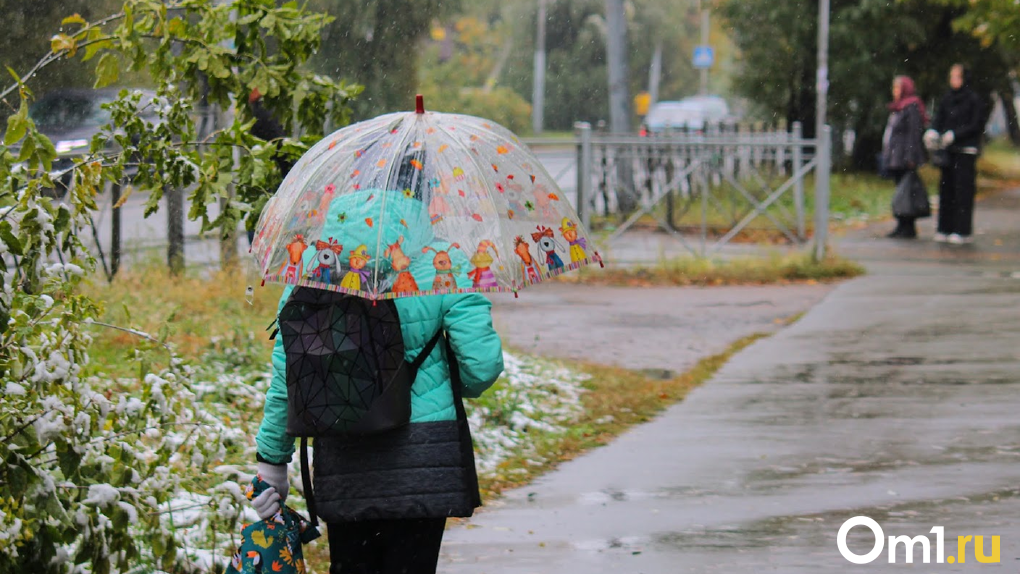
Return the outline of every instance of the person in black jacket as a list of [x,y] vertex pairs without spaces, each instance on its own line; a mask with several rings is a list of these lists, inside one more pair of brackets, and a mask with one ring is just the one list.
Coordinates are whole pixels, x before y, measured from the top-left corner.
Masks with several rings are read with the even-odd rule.
[[940,182],[938,225],[935,241],[963,244],[971,242],[974,201],[976,189],[976,161],[979,154],[984,124],[984,107],[980,98],[969,86],[969,76],[963,64],[956,64],[951,69],[949,77],[950,91],[945,94],[939,103],[931,129],[925,135],[925,144],[930,148],[940,148],[946,151]]
[[[894,178],[897,185],[904,176],[924,163],[926,158],[923,140],[924,126],[928,120],[924,104],[916,94],[914,81],[906,76],[898,76],[894,79],[892,89],[893,101],[888,105],[890,113],[883,140],[883,162],[887,170]],[[915,225],[916,217],[906,216],[897,216],[897,228],[887,237],[900,238],[915,238],[917,234]]]

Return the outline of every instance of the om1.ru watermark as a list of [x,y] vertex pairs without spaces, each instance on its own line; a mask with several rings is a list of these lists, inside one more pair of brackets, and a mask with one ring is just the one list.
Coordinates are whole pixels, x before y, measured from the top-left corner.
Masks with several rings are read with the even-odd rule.
[[[883,529],[875,520],[865,516],[856,516],[843,523],[837,535],[837,547],[844,558],[853,564],[868,564],[879,558],[885,547],[886,541]],[[941,526],[934,526],[929,533],[936,535],[935,548],[935,563],[966,563],[968,546],[972,544],[974,560],[979,563],[1000,563],[1000,536],[991,536],[991,553],[986,555],[985,536],[957,536],[957,555],[945,557],[945,528]],[[902,547],[905,553],[905,563],[914,563],[914,547],[920,544],[922,551],[923,563],[931,563],[931,541],[926,535],[910,536],[888,536],[888,563],[893,564],[897,563],[898,548]],[[866,554],[856,554],[847,547],[847,536],[852,528],[862,526],[870,529],[874,535],[875,541],[873,548]]]

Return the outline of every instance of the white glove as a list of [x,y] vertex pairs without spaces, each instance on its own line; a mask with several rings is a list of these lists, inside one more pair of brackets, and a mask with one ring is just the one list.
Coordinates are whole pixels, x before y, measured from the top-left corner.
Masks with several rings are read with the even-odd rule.
[[940,137],[937,131],[933,129],[928,129],[924,134],[923,138],[925,146],[930,149],[936,149],[939,145]]
[[260,478],[271,486],[261,494],[253,499],[251,503],[262,521],[277,515],[286,499],[289,489],[286,465],[276,465],[263,462],[258,462],[257,471]]
[[955,135],[953,131],[946,131],[942,136],[941,140],[944,147],[948,147],[948,146],[952,145],[955,140]]

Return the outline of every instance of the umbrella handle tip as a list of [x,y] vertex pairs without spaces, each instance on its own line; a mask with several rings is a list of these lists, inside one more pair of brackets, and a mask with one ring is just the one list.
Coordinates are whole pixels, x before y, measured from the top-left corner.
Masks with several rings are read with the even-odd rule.
[[416,114],[425,114],[424,103],[424,99],[422,94],[416,94]]

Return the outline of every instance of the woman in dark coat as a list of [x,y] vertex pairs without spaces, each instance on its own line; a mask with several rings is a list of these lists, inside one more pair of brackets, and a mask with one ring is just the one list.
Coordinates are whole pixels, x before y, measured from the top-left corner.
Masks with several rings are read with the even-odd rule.
[[984,124],[984,106],[980,98],[968,85],[968,74],[964,66],[957,64],[951,68],[949,80],[951,90],[940,100],[931,129],[925,135],[925,143],[931,148],[940,148],[946,151],[946,160],[942,167],[937,233],[935,237],[936,241],[947,241],[954,244],[963,244],[971,242],[973,212],[976,187],[976,161],[979,153]]
[[[924,104],[916,94],[914,81],[906,76],[898,76],[894,79],[892,89],[893,101],[889,104],[890,114],[883,141],[883,162],[888,172],[894,177],[896,184],[909,172],[915,170],[924,163],[926,157],[923,141],[924,126],[928,120]],[[916,217],[897,217],[897,227],[887,236],[895,238],[915,238],[917,234],[915,224]]]

